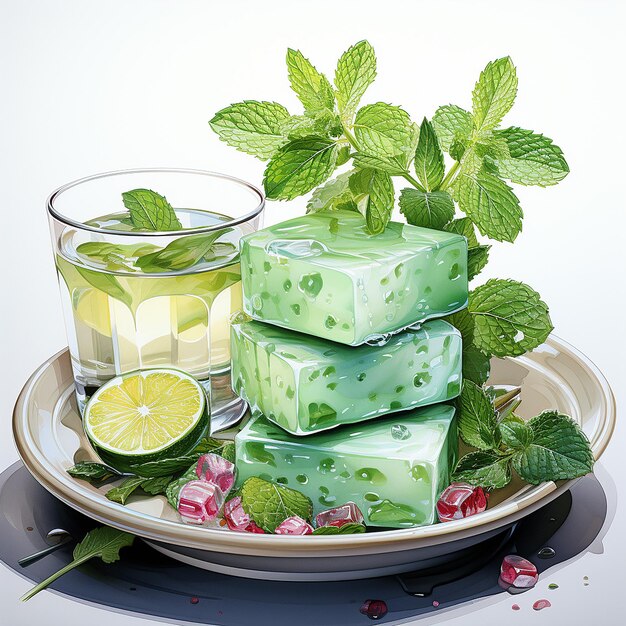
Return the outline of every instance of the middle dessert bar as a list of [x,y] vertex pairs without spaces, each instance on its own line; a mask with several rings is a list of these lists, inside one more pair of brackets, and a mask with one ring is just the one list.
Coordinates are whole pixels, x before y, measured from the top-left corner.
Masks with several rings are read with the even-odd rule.
[[443,320],[434,320],[423,324],[419,330],[408,330],[392,337],[384,346],[369,346],[349,347],[254,321],[234,321],[231,328],[232,377],[234,390],[249,403],[254,412],[260,412],[290,433],[302,435],[364,420],[388,413],[453,399],[460,393],[462,341],[459,331]]

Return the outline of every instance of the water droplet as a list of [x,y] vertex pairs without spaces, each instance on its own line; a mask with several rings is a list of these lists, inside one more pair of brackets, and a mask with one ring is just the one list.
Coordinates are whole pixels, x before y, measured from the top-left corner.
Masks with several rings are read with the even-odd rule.
[[400,278],[400,275],[401,277],[403,270],[404,265],[401,263],[394,268],[394,273],[397,278]]
[[360,612],[364,615],[373,620],[377,620],[383,617],[387,614],[388,610],[387,606],[385,602],[381,600],[366,600],[360,608]]
[[556,554],[555,550],[553,548],[546,546],[538,551],[538,557],[544,559],[548,559],[553,558]]
[[332,315],[328,315],[325,321],[325,324],[326,328],[331,329],[337,324],[337,320]]
[[458,279],[461,275],[460,267],[458,263],[453,263],[450,268],[448,275],[448,276],[450,280],[454,280]]
[[294,304],[290,307],[294,314],[296,315],[300,315],[301,309],[300,305],[298,304]]
[[551,603],[548,600],[544,599],[540,599],[533,604],[533,609],[537,611],[543,610],[543,609],[551,607]]
[[199,598],[197,597],[191,597],[190,599],[190,603],[193,604],[198,604],[199,602]]
[[308,479],[307,475],[303,474],[300,474],[296,476],[296,478],[297,482],[301,484],[306,484],[308,483]]
[[325,368],[322,374],[325,377],[330,376],[330,375],[335,373],[336,371],[335,367],[331,366]]
[[368,399],[371,401],[375,401],[377,398],[377,394],[372,392],[368,395]]
[[427,295],[431,294],[432,292],[432,287],[428,286],[427,285],[424,289],[424,294]]
[[373,492],[368,492],[363,495],[364,499],[370,502],[377,502],[380,500],[380,496],[377,494]]
[[335,383],[333,382],[326,385],[327,388],[332,391],[333,390],[337,387],[337,383]]
[[416,374],[413,380],[414,387],[420,387],[424,384],[429,383],[432,377],[431,374],[426,372]]
[[391,411],[402,409],[403,407],[402,403],[399,401],[392,401],[390,404],[390,410],[393,410]]
[[389,279],[388,277],[384,277],[380,280],[380,284],[383,285],[387,285],[389,283]]
[[286,280],[283,284],[283,288],[286,292],[290,290],[292,287],[292,283],[290,280]]
[[278,477],[275,479],[277,483],[284,484],[288,484],[288,480],[287,477]]
[[331,472],[335,472],[335,466],[334,459],[330,458],[326,458],[321,460],[317,468],[320,473],[325,474]]
[[393,302],[395,295],[393,291],[388,291],[384,296],[384,300],[386,304],[389,304]]
[[286,393],[286,397],[289,399],[293,399],[295,395],[295,393],[294,389],[290,386],[288,386],[285,393]]
[[512,610],[517,611],[521,610],[520,609],[520,606],[517,604],[513,604],[512,606]]
[[440,603],[438,601],[434,600],[432,603],[432,606],[436,608],[439,607]]
[[271,265],[269,262],[265,261],[263,264],[263,268],[265,273],[268,273],[271,269]]
[[257,311],[262,309],[263,305],[263,303],[261,297],[257,294],[256,294],[252,296],[251,301],[252,308]]
[[366,374],[363,372],[362,372],[357,375],[357,380],[360,382],[364,381],[366,377]]
[[298,284],[299,289],[309,297],[314,298],[319,294],[323,286],[323,281],[322,277],[319,273],[315,272],[310,274],[306,274],[302,276]]
[[404,386],[400,385],[395,388],[395,393],[402,393],[403,389],[404,391]]
[[405,440],[411,437],[411,433],[408,428],[404,425],[400,424],[395,424],[391,426],[391,435],[393,439],[398,440]]
[[368,482],[374,485],[384,485],[387,481],[387,477],[379,470],[375,468],[361,468],[355,471],[355,479],[359,481],[363,481]]

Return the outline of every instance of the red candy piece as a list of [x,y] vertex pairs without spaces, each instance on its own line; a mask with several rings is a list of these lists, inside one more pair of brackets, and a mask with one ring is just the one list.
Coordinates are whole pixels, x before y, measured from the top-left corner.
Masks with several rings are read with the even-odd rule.
[[314,528],[304,520],[298,516],[293,516],[284,520],[275,530],[275,534],[292,535],[305,535],[312,534]]
[[178,511],[181,517],[184,522],[199,525],[216,518],[223,503],[223,495],[221,490],[215,485],[211,483],[198,480],[194,480],[185,484],[180,491],[178,505]]
[[198,460],[196,467],[196,473],[199,479],[210,482],[218,486],[222,491],[225,496],[228,493],[234,484],[235,480],[235,465],[217,454],[208,453],[201,456]]
[[249,532],[259,534],[264,534],[264,530],[256,525],[251,519],[249,515],[245,512],[241,504],[241,497],[238,496],[226,502],[224,506],[224,518],[229,529],[238,532]]
[[441,495],[436,505],[438,515],[440,522],[446,522],[465,518],[482,512],[486,509],[487,503],[486,495],[481,487],[474,487],[466,483],[456,482],[448,486]]
[[329,526],[335,526],[340,527],[348,523],[363,523],[364,519],[362,512],[354,502],[349,502],[344,505],[320,512],[316,517],[316,527]]
[[388,610],[387,606],[385,602],[381,600],[366,600],[362,605],[359,612],[373,620],[377,620],[382,618],[387,614]]
[[503,558],[501,566],[501,572],[500,576],[501,580],[517,588],[531,588],[537,583],[538,577],[538,571],[534,564],[527,560],[517,555],[509,555]]

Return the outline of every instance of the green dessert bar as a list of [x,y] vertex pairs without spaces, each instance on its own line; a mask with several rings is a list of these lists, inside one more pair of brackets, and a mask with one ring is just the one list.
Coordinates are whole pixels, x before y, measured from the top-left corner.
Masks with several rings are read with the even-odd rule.
[[468,294],[467,269],[467,240],[461,235],[390,222],[384,232],[375,236],[368,235],[363,217],[353,211],[335,211],[307,215],[283,222],[246,236],[240,241],[244,310],[255,319],[348,345],[359,345],[425,320],[446,315],[466,307]]
[[460,393],[462,340],[458,330],[443,320],[434,320],[424,323],[419,330],[409,329],[392,337],[382,346],[366,345],[350,347],[254,321],[235,321],[231,325],[232,382],[235,392],[248,401],[253,411],[261,413],[292,434],[303,435],[369,419],[391,412],[413,408],[452,399]]
[[399,528],[430,524],[436,521],[435,505],[440,494],[448,485],[457,454],[457,432],[454,406],[439,404],[385,418],[305,437],[295,437],[261,416],[253,417],[236,436],[236,453],[239,485],[248,477],[255,476],[287,485],[302,492],[313,501],[314,513],[352,501],[362,510],[368,526]]

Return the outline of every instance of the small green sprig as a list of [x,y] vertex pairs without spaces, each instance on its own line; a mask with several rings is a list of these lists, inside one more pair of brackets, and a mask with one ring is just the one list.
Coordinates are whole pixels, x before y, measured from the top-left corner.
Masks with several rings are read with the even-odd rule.
[[452,479],[491,489],[502,488],[510,482],[514,471],[522,479],[530,484],[574,478],[584,475],[592,470],[594,461],[587,438],[572,418],[557,411],[546,411],[526,421],[513,414],[502,416],[494,405],[494,400],[485,389],[465,379],[458,404],[459,412],[459,431],[464,442],[476,450],[465,455],[458,461]]

